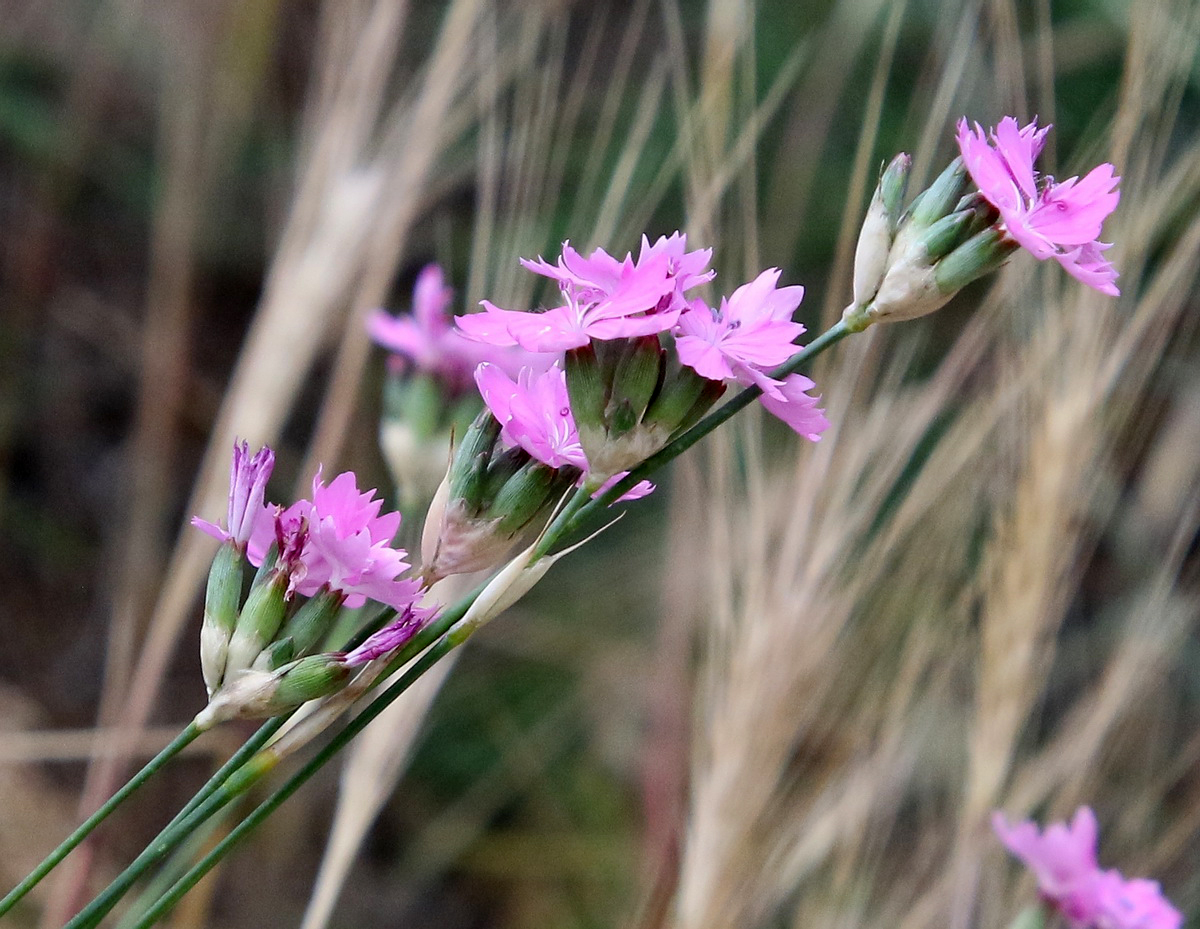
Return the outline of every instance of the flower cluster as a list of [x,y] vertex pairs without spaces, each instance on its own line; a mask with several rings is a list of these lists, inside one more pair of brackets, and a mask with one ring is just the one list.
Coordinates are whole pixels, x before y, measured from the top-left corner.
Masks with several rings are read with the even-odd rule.
[[[319,470],[312,484],[312,500],[300,499],[286,508],[264,503],[265,487],[273,468],[274,454],[266,447],[251,457],[246,442],[234,445],[226,528],[195,517],[192,524],[223,542],[210,573],[201,638],[201,659],[214,720],[235,715],[270,715],[344,685],[352,669],[401,646],[437,612],[417,605],[424,592],[421,582],[403,576],[409,569],[406,552],[392,544],[402,519],[398,512],[381,513],[383,501],[372,491],[360,492],[353,472],[342,473],[326,485]],[[341,607],[362,607],[369,599],[393,608],[397,617],[348,654],[308,655],[330,629]],[[242,599],[243,560],[259,570],[248,594]]]
[[1052,257],[1073,277],[1105,294],[1118,295],[1117,272],[1101,254],[1111,246],[1099,240],[1102,225],[1119,203],[1118,178],[1111,163],[1101,164],[1083,176],[1057,182],[1051,177],[1038,175],[1033,166],[1042,149],[1049,126],[1039,129],[1036,120],[1021,128],[1013,117],[1004,117],[988,135],[977,122],[973,128],[965,118],[959,121],[957,140],[965,165],[980,192],[999,212],[1006,233],[1041,261]]
[[[512,439],[533,433],[562,442],[572,432],[568,423],[576,423],[581,448],[547,447],[544,441],[528,441],[528,451],[551,466],[570,453],[570,463],[585,470],[598,484],[644,460],[695,417],[697,402],[710,407],[727,379],[762,388],[766,407],[803,435],[814,440],[828,424],[810,395],[812,382],[797,375],[778,381],[767,373],[796,353],[804,327],[790,319],[803,296],[803,287],[776,287],[781,272],[771,268],[713,308],[686,292],[712,280],[711,249],[687,250],[686,236],[679,232],[651,243],[643,236],[639,255],[618,260],[600,248],[585,257],[565,242],[558,263],[522,260],[523,266],[558,283],[564,303],[543,312],[508,311],[484,300],[484,313],[458,317],[458,327],[469,337],[494,346],[518,346],[537,353],[566,352],[564,370],[569,406],[548,386],[533,391],[534,383],[550,385],[559,375],[546,374],[542,380],[519,375],[515,386],[534,403],[515,407],[505,401],[513,390],[503,387],[500,372],[488,369],[477,376],[486,401]],[[659,334],[675,336],[675,367],[684,366],[696,377],[669,369]]]
[[993,816],[993,829],[1008,850],[1026,864],[1036,877],[1042,898],[1058,911],[1073,929],[1179,929],[1183,917],[1163,896],[1158,882],[1145,879],[1127,879],[1118,871],[1100,869],[1096,850],[1098,834],[1096,818],[1091,809],[1081,806],[1070,823],[1053,823],[1041,831],[1032,820],[1010,826],[999,811]]
[[854,262],[853,299],[843,316],[845,326],[856,332],[875,322],[903,321],[931,313],[949,301],[962,287],[999,267],[1022,246],[1040,259],[1053,258],[1078,280],[1105,294],[1117,296],[1116,271],[1102,254],[1111,246],[1099,240],[1102,223],[1119,202],[1113,165],[1102,164],[1081,178],[1073,177],[1060,183],[1037,173],[1033,166],[1050,127],[1038,128],[1035,121],[1021,128],[1013,117],[1005,117],[990,133],[961,119],[957,139],[961,154],[905,208],[904,203],[911,158],[903,152],[884,168],[861,229]]

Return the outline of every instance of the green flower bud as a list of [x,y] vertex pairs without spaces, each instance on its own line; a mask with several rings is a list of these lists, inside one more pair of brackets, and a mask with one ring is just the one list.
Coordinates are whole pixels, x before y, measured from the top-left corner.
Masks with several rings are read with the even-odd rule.
[[242,552],[233,541],[225,541],[220,547],[214,557],[207,582],[203,621],[200,638],[200,652],[203,677],[210,696],[220,685],[225,673],[229,642],[237,623],[242,590],[244,558]]
[[949,214],[966,191],[969,179],[961,157],[956,157],[934,181],[911,205],[908,212],[907,223],[920,227],[927,226]]
[[235,673],[252,667],[261,652],[274,638],[286,616],[289,578],[285,572],[273,571],[265,582],[251,589],[229,643],[225,674],[226,678]]

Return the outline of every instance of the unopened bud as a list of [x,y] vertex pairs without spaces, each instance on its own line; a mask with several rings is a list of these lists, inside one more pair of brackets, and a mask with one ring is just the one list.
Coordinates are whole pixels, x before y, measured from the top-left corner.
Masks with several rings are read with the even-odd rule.
[[657,336],[596,343],[566,352],[565,375],[571,409],[589,467],[588,484],[599,486],[612,475],[631,469],[664,446],[670,438],[671,430],[663,420],[650,413],[666,382],[665,354],[659,345]]
[[200,654],[203,677],[210,696],[219,686],[225,673],[229,641],[237,624],[243,577],[243,555],[237,544],[231,540],[222,543],[214,557],[207,582],[203,621],[200,638]]
[[273,571],[264,582],[251,589],[229,643],[226,666],[226,678],[237,672],[250,668],[266,645],[272,641],[283,622],[286,614],[289,578],[284,572]]
[[506,450],[490,458],[490,468],[475,482],[478,492],[474,500],[454,494],[454,471],[463,461],[458,454],[432,501],[423,527],[421,547],[423,575],[428,583],[447,576],[491,569],[503,561],[521,537],[531,530],[549,507],[578,477],[579,471],[573,468],[551,469],[518,448]]
[[973,236],[938,263],[935,272],[938,288],[952,295],[967,284],[999,268],[1019,247],[1016,242],[992,226]]
[[860,231],[855,253],[853,283],[854,301],[860,306],[866,305],[878,290],[887,268],[888,257],[901,215],[911,159],[906,153],[900,153],[882,172]]
[[194,720],[202,731],[226,720],[266,718],[284,714],[312,700],[327,696],[344,688],[354,673],[340,655],[320,654],[300,659],[273,671],[247,669],[228,675],[224,684]]
[[324,587],[304,603],[300,607],[277,634],[274,641],[255,659],[253,667],[264,670],[274,670],[291,661],[307,654],[330,629],[345,599],[345,593]]
[[961,157],[956,157],[922,194],[910,206],[906,223],[919,227],[928,226],[949,214],[966,191],[968,183],[968,175]]

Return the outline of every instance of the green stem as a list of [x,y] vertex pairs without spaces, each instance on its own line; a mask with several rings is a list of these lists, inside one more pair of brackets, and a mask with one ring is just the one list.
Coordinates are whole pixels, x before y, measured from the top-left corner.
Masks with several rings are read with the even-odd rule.
[[[732,398],[629,472],[624,478],[599,495],[572,511],[568,520],[561,523],[557,519],[545,535],[538,554],[545,554],[558,539],[583,525],[589,519],[609,506],[637,483],[666,465],[763,394],[757,385],[745,388]],[[790,359],[770,373],[771,378],[781,379],[793,373],[821,353],[857,330],[840,320]]]
[[203,816],[192,816],[214,794],[226,784],[234,773],[278,731],[288,717],[281,717],[265,722],[210,778],[201,789],[176,815],[136,859],[98,896],[67,925],[73,929],[96,924],[106,915],[138,878],[188,836],[193,830],[232,797],[206,807]]
[[153,906],[144,913],[132,929],[146,929],[168,912],[193,887],[243,838],[279,807],[388,706],[413,684],[425,672],[456,645],[443,637],[438,643],[427,650],[406,673],[376,698],[322,749],[266,800],[262,803],[172,886]]
[[277,760],[271,754],[260,753],[233,772],[219,788],[185,815],[181,812],[108,887],[73,918],[63,929],[94,929],[142,874],[185,840],[207,819],[256,783],[272,769]]
[[191,723],[75,830],[40,863],[24,880],[10,891],[0,902],[0,915],[5,914],[50,872],[123,802],[164,765],[200,735],[201,730]]

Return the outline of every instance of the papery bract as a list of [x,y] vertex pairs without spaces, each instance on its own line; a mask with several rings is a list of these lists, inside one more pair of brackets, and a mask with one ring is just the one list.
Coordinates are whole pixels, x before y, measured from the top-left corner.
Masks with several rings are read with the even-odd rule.
[[1036,174],[1033,164],[1041,150],[1049,127],[1038,129],[1035,121],[1019,129],[1016,119],[1005,116],[989,136],[977,122],[972,128],[964,118],[958,124],[958,144],[968,171],[984,197],[998,209],[1007,234],[1042,261],[1053,257],[1071,274],[1092,288],[1110,295],[1120,294],[1114,283],[1117,273],[1100,253],[1109,246],[1099,241],[1102,223],[1119,202],[1118,178],[1111,164],[1103,163],[1081,178],[1073,177],[1061,182]]

